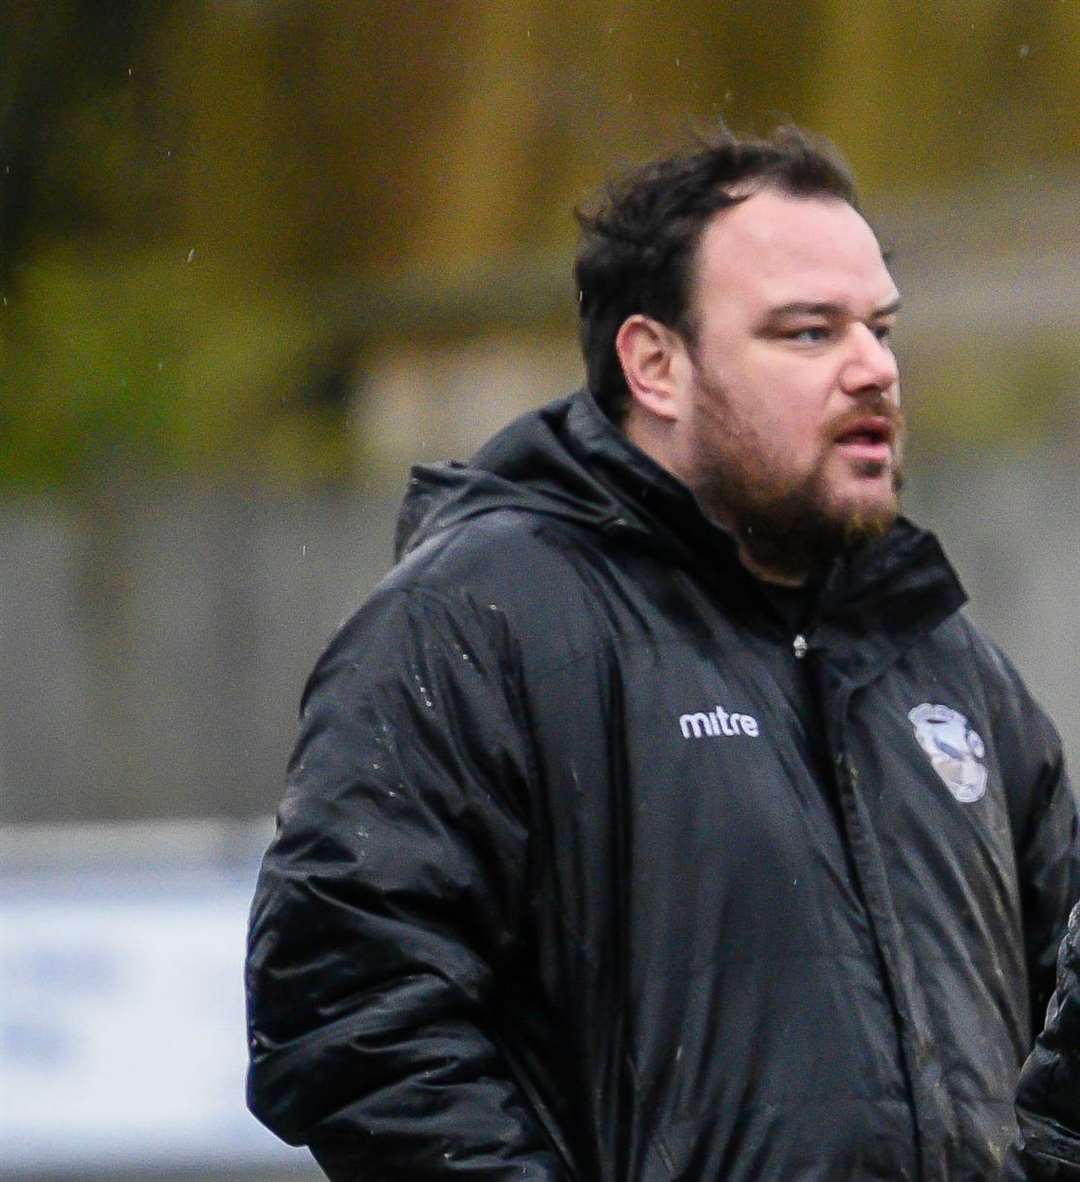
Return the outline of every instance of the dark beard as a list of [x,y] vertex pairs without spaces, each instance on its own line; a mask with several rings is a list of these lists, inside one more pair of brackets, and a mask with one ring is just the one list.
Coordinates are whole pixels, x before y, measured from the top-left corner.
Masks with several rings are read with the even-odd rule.
[[[718,495],[734,519],[736,535],[745,554],[757,568],[794,581],[822,572],[836,556],[862,547],[886,534],[897,516],[898,501],[892,507],[880,506],[870,511],[829,509],[826,502],[823,476],[820,470],[813,473],[801,484],[767,500],[759,490],[731,487],[741,482],[721,480],[711,483],[710,495]],[[894,473],[893,488],[898,498],[903,482],[902,473],[898,468]]]
[[[796,486],[780,487],[758,448],[756,439],[731,416],[722,389],[702,383],[709,399],[709,414],[721,442],[706,471],[700,473],[694,490],[707,511],[730,523],[749,566],[785,581],[799,582],[826,569],[837,555],[850,552],[883,536],[896,519],[903,480],[901,458],[904,422],[902,412],[882,396],[870,397],[851,409],[850,416],[871,415],[889,418],[894,426],[893,501],[865,509],[830,502],[824,470],[825,459]],[[866,463],[861,474],[869,478],[881,477],[881,464]],[[832,425],[835,433],[843,430],[844,421]]]
[[[730,522],[744,557],[757,570],[797,583],[826,569],[835,557],[885,536],[899,512],[899,493],[904,484],[901,456],[905,415],[882,397],[874,397],[852,408],[851,416],[870,415],[890,418],[894,427],[893,496],[891,503],[863,509],[829,503],[824,460],[797,485],[780,486],[761,455],[757,441],[727,414],[726,399],[715,389],[710,401],[714,416],[723,415],[716,427],[723,442],[696,491],[708,512],[711,507],[720,519]],[[881,465],[867,462],[861,475],[871,479],[881,476]],[[843,420],[833,425],[833,432],[845,429]]]

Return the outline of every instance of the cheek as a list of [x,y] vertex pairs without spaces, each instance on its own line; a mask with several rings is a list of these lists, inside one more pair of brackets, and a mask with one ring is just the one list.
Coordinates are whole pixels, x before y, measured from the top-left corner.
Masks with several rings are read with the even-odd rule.
[[743,388],[743,404],[755,407],[763,429],[773,434],[779,433],[791,440],[817,441],[820,436],[832,386],[830,382],[831,371],[823,365],[815,365],[811,359],[800,357],[771,357],[770,364],[758,366],[756,373],[745,375],[751,379]]
[[823,437],[820,416],[793,399],[787,399],[763,408],[759,421],[758,433],[764,449],[771,453],[809,464],[816,460],[821,450]]
[[820,463],[823,442],[828,381],[806,357],[777,357],[773,351],[763,349],[742,355],[737,362],[728,357],[724,365],[707,365],[696,393],[696,412],[690,434],[719,452],[755,453],[767,467],[809,469]]
[[809,371],[805,366],[789,374],[778,404],[781,409],[782,423],[776,424],[776,430],[784,433],[791,446],[804,456],[818,458],[825,448],[830,418],[830,387],[827,375]]

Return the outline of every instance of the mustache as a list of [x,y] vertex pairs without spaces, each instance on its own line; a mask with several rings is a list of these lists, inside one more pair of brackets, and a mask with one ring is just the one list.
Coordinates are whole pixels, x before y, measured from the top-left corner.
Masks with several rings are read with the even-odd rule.
[[838,439],[868,418],[881,419],[887,421],[890,438],[894,441],[902,438],[906,425],[904,413],[900,407],[882,394],[877,394],[865,399],[841,415],[832,425],[830,434],[833,439]]

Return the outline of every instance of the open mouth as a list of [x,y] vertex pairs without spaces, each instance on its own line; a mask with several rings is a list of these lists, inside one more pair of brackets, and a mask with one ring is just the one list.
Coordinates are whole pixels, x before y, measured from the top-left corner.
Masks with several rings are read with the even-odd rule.
[[835,440],[836,444],[844,449],[847,453],[870,459],[887,460],[891,455],[894,433],[893,425],[887,418],[861,418],[840,431]]

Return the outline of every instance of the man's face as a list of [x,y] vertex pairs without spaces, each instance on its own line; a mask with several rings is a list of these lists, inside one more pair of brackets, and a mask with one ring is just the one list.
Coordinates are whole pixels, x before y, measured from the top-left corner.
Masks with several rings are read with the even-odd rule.
[[699,245],[691,306],[697,330],[688,351],[677,434],[680,472],[711,515],[735,531],[752,563],[783,578],[800,579],[838,550],[885,531],[897,515],[902,434],[898,371],[888,340],[898,304],[897,292],[872,231],[856,210],[841,200],[791,197],[766,188],[713,218]]

